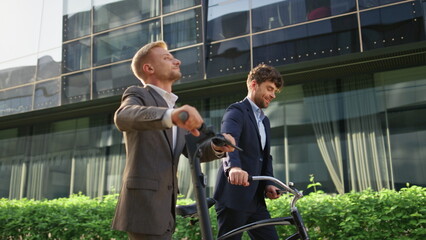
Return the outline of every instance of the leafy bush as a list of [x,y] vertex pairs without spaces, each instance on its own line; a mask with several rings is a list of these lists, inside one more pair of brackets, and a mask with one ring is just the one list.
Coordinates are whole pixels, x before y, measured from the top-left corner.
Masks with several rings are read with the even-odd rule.
[[101,201],[81,195],[73,195],[69,198],[63,198],[52,200],[37,201],[28,199],[16,200],[0,199],[0,239],[127,239],[126,234],[116,231],[110,230],[111,220],[114,213],[116,202],[116,195],[111,195],[106,197]]
[[[392,190],[353,192],[341,195],[330,195],[319,192],[309,194],[300,200],[297,206],[300,211],[311,238],[316,240],[341,239],[426,239],[426,188],[413,186],[397,191]],[[21,200],[0,199],[0,239],[121,239],[127,239],[127,235],[122,232],[111,230],[110,227],[118,195],[111,195],[106,197],[101,201],[81,195],[74,195],[69,198],[39,201],[25,199]],[[201,240],[199,224],[195,219],[182,218],[178,216],[174,239],[185,240]],[[267,200],[268,207],[273,217],[289,215],[290,196],[284,196],[276,200]],[[283,239],[296,230],[293,226],[277,226],[278,233]],[[217,233],[216,214],[213,207],[210,212],[213,234]],[[179,200],[178,203],[182,205],[192,203],[192,200]]]
[[312,239],[349,239],[353,240],[360,239],[426,239],[426,188],[422,188],[417,186],[413,186],[399,191],[388,190],[376,191],[368,190],[361,192],[353,192],[341,195],[332,196],[323,194],[312,194],[300,201],[300,208]]

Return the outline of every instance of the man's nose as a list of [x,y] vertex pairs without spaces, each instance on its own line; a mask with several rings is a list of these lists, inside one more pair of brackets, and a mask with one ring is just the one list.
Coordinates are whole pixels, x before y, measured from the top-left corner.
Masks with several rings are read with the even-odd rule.
[[181,61],[178,59],[173,59],[175,60],[174,63],[176,65],[180,66],[181,65]]

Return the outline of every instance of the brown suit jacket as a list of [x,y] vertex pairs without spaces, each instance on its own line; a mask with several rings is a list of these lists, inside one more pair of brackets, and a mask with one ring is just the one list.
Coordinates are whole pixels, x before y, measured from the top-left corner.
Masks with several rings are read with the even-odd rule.
[[[113,229],[129,232],[157,235],[164,234],[168,229],[173,231],[175,223],[175,213],[176,199],[178,190],[176,173],[179,157],[182,153],[186,154],[185,139],[186,130],[178,128],[175,150],[172,152],[172,129],[162,125],[162,118],[168,108],[164,99],[153,89],[148,86],[144,87],[131,86],[125,91],[122,97],[121,105],[115,114],[114,119],[117,128],[123,132],[126,148],[126,164],[123,174],[121,191],[112,225]],[[209,161],[217,158],[208,143],[203,145],[203,156],[201,161]]]

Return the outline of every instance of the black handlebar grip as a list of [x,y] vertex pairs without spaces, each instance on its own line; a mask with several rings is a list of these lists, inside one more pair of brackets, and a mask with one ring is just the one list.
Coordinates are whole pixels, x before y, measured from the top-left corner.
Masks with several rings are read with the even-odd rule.
[[186,122],[186,121],[189,117],[188,112],[184,111],[181,111],[178,116],[179,118],[182,122]]
[[[188,112],[184,111],[181,111],[178,116],[181,121],[185,123],[186,121],[189,117],[189,116]],[[207,128],[205,124],[203,122],[202,124],[198,129],[198,131],[202,132],[206,132],[207,130]]]

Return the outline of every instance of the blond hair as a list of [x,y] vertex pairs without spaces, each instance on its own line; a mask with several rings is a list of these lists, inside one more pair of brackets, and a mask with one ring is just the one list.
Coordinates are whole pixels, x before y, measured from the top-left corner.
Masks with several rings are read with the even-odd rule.
[[147,44],[140,49],[136,53],[132,59],[131,68],[135,76],[139,79],[144,83],[144,79],[145,75],[142,67],[145,62],[145,60],[149,53],[151,49],[156,47],[160,47],[166,50],[168,50],[168,46],[165,42],[160,40],[161,41],[152,42]]

